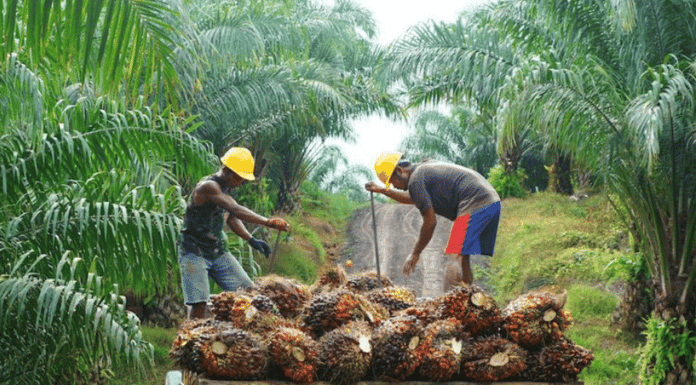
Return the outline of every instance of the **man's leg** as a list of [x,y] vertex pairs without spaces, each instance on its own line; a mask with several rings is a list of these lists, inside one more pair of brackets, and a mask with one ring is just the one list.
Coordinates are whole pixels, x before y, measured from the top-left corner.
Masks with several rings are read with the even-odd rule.
[[443,288],[444,292],[448,292],[463,281],[463,276],[461,259],[461,255],[457,254],[445,254],[445,274],[443,282]]
[[468,284],[472,284],[473,282],[473,274],[470,263],[470,256],[468,255],[460,255],[461,257],[462,280],[462,281]]
[[206,302],[202,302],[198,303],[190,304],[190,308],[188,314],[188,319],[192,320],[195,319],[200,319],[205,318],[206,312]]

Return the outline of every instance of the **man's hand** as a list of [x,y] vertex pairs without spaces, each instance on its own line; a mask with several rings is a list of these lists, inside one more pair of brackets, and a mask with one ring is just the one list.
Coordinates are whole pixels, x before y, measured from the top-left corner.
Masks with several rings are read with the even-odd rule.
[[414,271],[417,264],[419,260],[420,256],[419,254],[412,253],[409,257],[405,262],[402,269],[404,275],[408,276]]
[[277,217],[273,217],[268,220],[268,221],[266,225],[269,227],[279,230],[284,231],[289,231],[289,223],[285,220],[282,218]]
[[367,191],[379,193],[383,193],[387,190],[385,188],[381,187],[376,183],[372,181],[368,182],[364,186]]
[[251,237],[248,241],[249,245],[263,254],[267,257],[269,256],[271,252],[271,248],[270,247],[265,241],[257,239],[253,237]]

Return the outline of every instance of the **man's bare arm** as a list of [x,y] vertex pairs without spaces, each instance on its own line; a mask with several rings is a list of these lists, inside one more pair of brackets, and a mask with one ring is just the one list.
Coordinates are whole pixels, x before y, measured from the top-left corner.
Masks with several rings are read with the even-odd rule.
[[392,189],[387,189],[379,186],[373,182],[368,182],[365,186],[366,190],[379,193],[384,195],[398,202],[406,204],[413,204],[413,202],[408,191],[403,191]]

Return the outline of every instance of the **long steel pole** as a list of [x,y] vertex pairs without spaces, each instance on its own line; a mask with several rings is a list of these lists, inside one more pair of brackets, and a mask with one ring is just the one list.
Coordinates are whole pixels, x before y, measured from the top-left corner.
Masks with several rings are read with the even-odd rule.
[[372,216],[373,233],[374,239],[375,250],[376,264],[377,276],[380,287],[382,286],[380,267],[379,253],[378,249],[376,219],[375,213],[374,202],[373,192],[370,190],[370,196]]

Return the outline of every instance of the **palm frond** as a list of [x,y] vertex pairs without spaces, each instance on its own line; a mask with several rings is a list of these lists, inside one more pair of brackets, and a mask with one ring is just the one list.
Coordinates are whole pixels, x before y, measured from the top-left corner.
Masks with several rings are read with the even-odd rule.
[[154,348],[143,340],[139,327],[139,321],[135,316],[125,311],[125,298],[106,294],[102,292],[94,292],[92,287],[81,286],[76,280],[47,279],[43,280],[28,275],[0,279],[0,332],[4,336],[0,342],[0,353],[4,357],[0,369],[0,383],[36,383],[73,382],[79,371],[91,371],[101,360],[130,363],[141,370],[152,360]]

